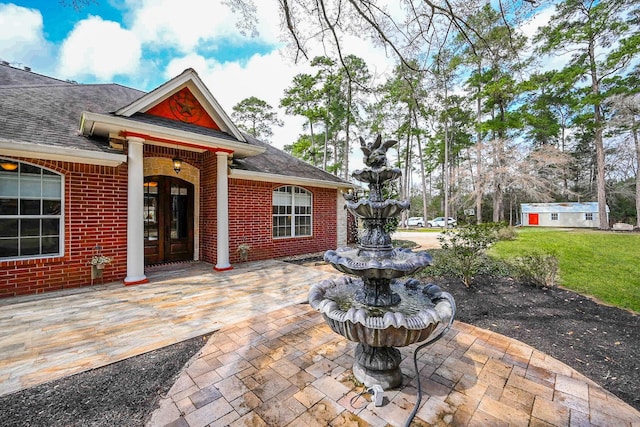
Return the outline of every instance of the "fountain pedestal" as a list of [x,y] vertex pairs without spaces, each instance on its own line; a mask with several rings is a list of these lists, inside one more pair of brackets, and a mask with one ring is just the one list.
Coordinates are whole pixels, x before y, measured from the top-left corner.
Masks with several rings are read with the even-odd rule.
[[385,182],[402,176],[400,170],[387,165],[386,152],[396,141],[382,142],[379,136],[373,144],[367,145],[361,137],[361,148],[365,156],[365,164],[369,167],[354,172],[353,177],[369,184],[369,198],[357,202],[347,201],[347,209],[363,221],[365,229],[358,248],[340,248],[326,252],[324,259],[339,271],[350,275],[334,280],[326,280],[313,285],[309,293],[309,301],[312,307],[321,312],[325,320],[332,330],[350,340],[357,342],[353,372],[357,380],[369,387],[379,385],[384,389],[398,388],[402,383],[401,354],[397,348],[426,340],[435,340],[445,333],[455,317],[455,302],[449,293],[443,292],[436,285],[424,284],[414,279],[400,279],[430,265],[432,258],[425,252],[417,252],[393,247],[391,237],[385,228],[390,219],[396,217],[409,208],[409,202],[382,199]]
[[400,363],[402,359],[400,351],[394,347],[374,347],[359,343],[355,350],[355,361],[352,369],[355,377],[362,383],[369,387],[375,384],[379,385],[384,389],[391,389],[399,387],[402,383],[402,372],[400,368]]

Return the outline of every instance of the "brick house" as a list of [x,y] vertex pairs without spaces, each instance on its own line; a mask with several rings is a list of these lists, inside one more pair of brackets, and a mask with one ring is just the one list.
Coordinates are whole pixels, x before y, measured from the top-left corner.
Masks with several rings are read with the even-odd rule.
[[345,244],[347,233],[342,194],[351,184],[299,160],[238,130],[192,68],[148,93],[114,84],[79,84],[55,79],[0,63],[0,298],[89,285],[96,274],[90,260],[97,253],[112,259],[100,274],[104,281],[122,281],[126,285],[145,283],[145,266],[198,259],[212,264],[216,271],[228,270],[240,260],[239,245],[249,245],[249,261],[322,251]]

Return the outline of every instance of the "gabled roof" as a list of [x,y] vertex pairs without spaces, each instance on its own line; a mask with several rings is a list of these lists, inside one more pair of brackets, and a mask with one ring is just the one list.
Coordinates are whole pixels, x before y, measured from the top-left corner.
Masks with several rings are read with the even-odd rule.
[[243,135],[231,120],[215,98],[193,69],[190,68],[185,70],[179,75],[138,99],[131,103],[115,111],[115,115],[129,117],[137,113],[144,113],[149,112],[159,105],[172,97],[183,93],[187,93],[193,96],[198,104],[204,109],[206,114],[213,119],[219,130],[231,134],[238,140],[243,142],[245,141]]
[[[352,188],[353,184],[301,160],[266,143],[259,140],[248,134],[244,134],[247,141],[253,145],[264,147],[265,151],[262,155],[249,157],[241,159],[235,159],[231,165],[231,178],[271,181],[278,177],[278,182],[295,184],[343,188]],[[290,180],[283,180],[282,176],[290,176]]]
[[[121,131],[146,132],[160,140],[185,141],[184,148],[202,151],[210,147],[218,147],[233,153],[232,176],[248,179],[268,180],[285,183],[296,183],[337,188],[350,187],[350,183],[312,166],[274,147],[239,131],[194,71],[190,69],[156,89],[148,93],[116,84],[77,84],[47,77],[25,70],[0,64],[0,155],[4,155],[114,166],[126,162],[126,155],[110,148],[106,139],[112,130]],[[188,90],[217,125],[217,129],[148,113],[184,89]]]

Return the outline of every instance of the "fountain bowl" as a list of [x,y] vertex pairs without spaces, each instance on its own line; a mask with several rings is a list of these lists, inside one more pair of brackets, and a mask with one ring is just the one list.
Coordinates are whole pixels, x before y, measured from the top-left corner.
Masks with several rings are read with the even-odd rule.
[[452,297],[437,286],[432,284],[423,285],[415,279],[395,280],[391,287],[392,291],[403,294],[402,304],[386,309],[358,304],[354,298],[349,297],[350,291],[362,287],[361,279],[349,277],[342,277],[337,279],[324,280],[313,285],[309,293],[309,301],[311,306],[320,312],[333,331],[350,340],[373,347],[401,347],[426,340],[433,334],[438,325],[449,323],[455,314],[455,304]]

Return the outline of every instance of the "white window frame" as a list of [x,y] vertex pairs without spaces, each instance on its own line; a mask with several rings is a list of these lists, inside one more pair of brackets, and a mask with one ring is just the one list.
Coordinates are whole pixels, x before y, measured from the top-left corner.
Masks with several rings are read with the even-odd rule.
[[593,212],[586,212],[585,215],[585,220],[588,221],[592,221],[594,220],[594,216]]
[[[272,190],[272,239],[281,239],[307,237],[313,237],[313,193],[302,187],[291,185],[283,185]],[[308,228],[310,234],[303,234],[299,231],[301,227]],[[284,198],[282,195],[288,195],[290,200],[286,203],[281,203]],[[306,208],[309,212],[296,212],[296,208]],[[303,218],[308,218],[308,224],[299,224]],[[288,227],[288,234],[281,234],[279,231],[285,230]],[[306,198],[309,204],[303,204]],[[280,202],[276,201],[280,198]]]
[[[18,256],[0,256],[0,262],[16,260],[50,258],[63,256],[64,243],[65,197],[64,191],[65,185],[65,176],[62,174],[48,168],[22,161],[10,159],[0,159],[0,164],[9,162],[19,165],[15,171],[11,171],[0,169],[0,186],[6,184],[5,191],[0,188],[0,199],[15,199],[17,203],[17,214],[0,214],[0,220],[17,220],[18,225],[15,236],[0,236],[0,243],[18,238]],[[27,185],[29,181],[33,183],[37,181],[36,174],[23,174],[22,170],[25,166],[40,169],[39,180],[40,188],[38,197],[33,194],[23,194],[28,192]],[[39,254],[21,255],[21,239],[39,238]],[[38,235],[26,237],[21,235],[21,220],[40,220]],[[39,214],[21,214],[22,203],[27,200],[39,200]],[[53,219],[58,220],[58,234],[43,235],[43,225],[42,220]],[[58,243],[56,251],[42,253],[43,239],[48,237],[58,237]],[[59,209],[56,205],[56,213],[43,213],[45,201],[59,202]],[[46,176],[54,176],[60,181],[56,183],[48,182],[41,171],[47,171]],[[9,187],[13,180],[17,184],[17,191],[13,192]],[[47,195],[47,184],[54,195]],[[17,174],[17,180],[12,174]]]
[[553,213],[550,213],[550,220],[553,221],[558,221],[559,219],[559,213],[555,212],[551,212]]

